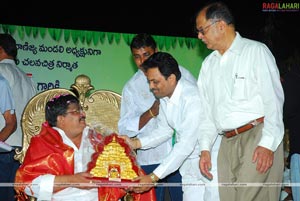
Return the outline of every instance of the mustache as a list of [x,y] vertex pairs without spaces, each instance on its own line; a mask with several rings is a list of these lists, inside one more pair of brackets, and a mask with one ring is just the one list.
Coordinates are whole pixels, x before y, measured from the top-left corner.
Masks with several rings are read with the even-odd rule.
[[153,93],[154,97],[155,95],[156,100],[159,100],[159,96],[158,98],[153,91],[159,91],[156,89],[152,88],[151,87],[150,92]]
[[86,116],[81,116],[79,120],[80,121],[84,120],[85,122]]
[[153,88],[151,88],[150,90],[153,94],[153,91],[157,90]]

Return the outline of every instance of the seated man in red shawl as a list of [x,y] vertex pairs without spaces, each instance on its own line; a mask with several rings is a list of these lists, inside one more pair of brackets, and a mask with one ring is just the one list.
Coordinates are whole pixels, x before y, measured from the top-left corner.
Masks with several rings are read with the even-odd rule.
[[[79,101],[74,95],[62,95],[52,99],[46,103],[45,112],[46,122],[43,123],[41,131],[38,135],[32,137],[22,165],[18,169],[15,180],[16,183],[15,188],[18,194],[18,200],[26,200],[28,194],[39,199],[37,200],[70,200],[74,201],[78,200],[93,201],[116,201],[123,197],[127,192],[122,188],[112,187],[106,187],[99,185],[91,185],[91,183],[100,181],[93,179],[91,174],[87,172],[87,168],[95,149],[88,136],[90,129],[86,124],[85,120],[86,116],[80,105]],[[153,190],[143,194],[132,194],[135,201],[155,201],[155,195]]]
[[[25,200],[28,195],[38,198],[38,200],[81,200],[90,201],[105,200],[116,201],[123,197],[126,193],[124,189],[116,188],[94,186],[89,183],[96,182],[92,179],[92,175],[87,172],[87,166],[95,150],[88,137],[90,128],[86,124],[85,120],[86,116],[79,103],[78,99],[72,95],[62,95],[52,99],[46,103],[45,112],[46,122],[42,124],[42,129],[40,133],[32,138],[23,163],[18,170],[15,179],[16,184],[15,188],[18,194],[18,200]],[[143,200],[140,196],[138,200]]]

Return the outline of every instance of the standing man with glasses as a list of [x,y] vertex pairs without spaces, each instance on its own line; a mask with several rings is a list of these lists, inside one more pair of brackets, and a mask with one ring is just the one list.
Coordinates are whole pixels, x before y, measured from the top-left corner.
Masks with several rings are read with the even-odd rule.
[[[279,73],[274,56],[265,44],[244,38],[235,30],[234,19],[228,7],[222,2],[216,2],[204,6],[198,13],[196,17],[196,28],[198,32],[198,38],[210,49],[215,50],[203,61],[198,80],[198,85],[205,109],[209,114],[209,118],[216,128],[218,132],[214,129],[202,133],[199,143],[202,150],[199,164],[201,173],[212,179],[210,171],[211,165],[210,152],[212,144],[218,133],[222,136],[218,157],[218,172],[220,201],[279,201],[284,168],[283,141],[284,132],[283,117],[283,108],[284,96]],[[206,124],[200,124],[200,128],[207,128]],[[264,183],[276,184],[271,186],[264,186]],[[222,185],[228,183],[234,186]],[[239,187],[240,183],[247,185]]]

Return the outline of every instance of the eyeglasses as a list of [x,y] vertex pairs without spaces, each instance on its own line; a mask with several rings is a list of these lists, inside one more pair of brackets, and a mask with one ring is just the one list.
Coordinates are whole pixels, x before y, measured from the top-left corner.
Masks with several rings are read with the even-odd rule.
[[69,114],[70,113],[74,115],[76,115],[80,114],[84,112],[82,108],[77,109],[72,111],[65,112],[64,114]]
[[214,20],[213,22],[206,26],[202,28],[202,27],[198,29],[196,27],[196,30],[197,34],[202,33],[200,34],[205,35],[205,30],[209,28],[211,26],[220,21],[221,20]]

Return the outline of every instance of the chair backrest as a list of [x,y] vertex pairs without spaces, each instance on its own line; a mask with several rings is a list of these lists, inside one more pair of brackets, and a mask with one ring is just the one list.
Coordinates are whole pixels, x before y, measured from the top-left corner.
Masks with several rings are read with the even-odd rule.
[[91,84],[90,78],[84,75],[80,75],[75,78],[75,83],[71,85],[71,89],[58,88],[54,89],[50,89],[37,94],[30,100],[24,109],[22,116],[21,123],[23,134],[23,141],[22,150],[16,149],[15,159],[20,161],[22,164],[27,150],[30,143],[31,137],[39,133],[40,132],[42,123],[45,121],[45,106],[47,101],[60,94],[71,94],[76,95],[80,98],[80,103],[85,112],[87,117],[86,121],[88,125],[95,128],[99,132],[104,134],[111,133],[118,133],[118,122],[120,114],[120,109],[121,97],[118,93],[108,90],[96,90],[89,94],[90,91],[95,88]]

